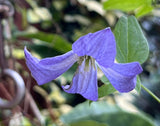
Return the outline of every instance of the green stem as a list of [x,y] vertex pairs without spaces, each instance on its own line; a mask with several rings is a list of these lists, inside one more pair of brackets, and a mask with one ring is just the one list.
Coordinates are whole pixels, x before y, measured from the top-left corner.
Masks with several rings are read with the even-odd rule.
[[160,99],[147,88],[145,86],[141,84],[141,87],[153,97],[156,101],[160,103]]

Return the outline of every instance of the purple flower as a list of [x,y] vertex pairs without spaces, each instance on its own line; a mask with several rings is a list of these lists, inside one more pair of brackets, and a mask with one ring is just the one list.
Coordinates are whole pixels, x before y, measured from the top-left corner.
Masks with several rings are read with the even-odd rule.
[[98,95],[97,74],[97,65],[101,69],[110,82],[114,87],[114,88],[120,92],[128,92],[134,89],[136,84],[136,75],[142,72],[142,68],[138,62],[127,63],[123,64],[119,63],[114,63],[115,58],[116,54],[116,44],[114,36],[110,28],[105,29],[101,30],[94,33],[90,33],[86,35],[79,38],[72,46],[72,50],[62,55],[50,58],[47,58],[40,60],[34,57],[28,52],[26,47],[24,51],[25,53],[26,63],[36,81],[40,85],[44,84],[51,81],[55,79],[66,71],[77,61],[79,65],[73,77],[71,85],[66,85],[61,87],[68,93],[76,93],[80,94],[87,99],[95,101],[98,99]]

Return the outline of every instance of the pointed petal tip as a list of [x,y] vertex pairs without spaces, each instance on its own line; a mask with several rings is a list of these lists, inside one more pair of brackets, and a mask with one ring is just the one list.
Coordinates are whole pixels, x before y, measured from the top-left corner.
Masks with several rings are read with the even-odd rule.
[[24,48],[24,53],[26,61],[29,59],[33,58],[33,57],[29,51],[28,52],[26,45]]
[[24,53],[25,55],[28,51],[26,46],[24,46]]
[[143,69],[140,64],[139,62],[134,62],[137,63],[137,64],[138,73],[136,74],[140,74],[143,70]]
[[109,31],[107,30],[111,31],[111,28],[110,27],[107,27],[103,30]]
[[[135,75],[135,76],[139,74],[142,73],[143,70],[143,68],[141,67],[141,64],[139,62],[130,62],[130,63],[125,63],[125,64],[123,64],[123,65],[125,68],[127,72],[126,72],[129,75],[131,74],[131,75]],[[122,64],[119,64],[119,65],[122,65]],[[129,66],[127,67],[127,65]],[[127,69],[129,69],[127,70]],[[130,72],[128,73],[128,72]],[[131,73],[129,74],[129,73]],[[118,65],[118,64],[117,64]],[[121,69],[120,70],[121,70]],[[128,71],[129,70],[129,71]]]
[[77,56],[71,51],[68,52],[62,55],[54,57],[49,58],[45,58],[41,60],[38,59],[32,56],[30,52],[25,48],[24,51],[25,55],[26,63],[29,69],[30,70],[32,75],[37,82],[39,86],[40,85],[41,85],[49,82],[55,79],[69,69],[77,60]]
[[26,45],[25,47],[24,45],[24,53],[28,52]]

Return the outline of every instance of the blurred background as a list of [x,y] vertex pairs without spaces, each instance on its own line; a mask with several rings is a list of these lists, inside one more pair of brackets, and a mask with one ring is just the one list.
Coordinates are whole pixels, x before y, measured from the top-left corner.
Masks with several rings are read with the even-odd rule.
[[[100,98],[97,102],[92,102],[85,99],[81,96],[77,94],[68,94],[63,91],[61,87],[62,84],[70,84],[72,78],[77,66],[76,64],[60,77],[47,84],[40,86],[38,86],[36,82],[32,77],[29,70],[26,66],[23,51],[25,45],[34,56],[41,59],[42,58],[51,57],[63,54],[71,50],[72,43],[82,36],[90,32],[94,32],[109,27],[114,31],[115,25],[120,17],[124,15],[136,15],[144,34],[148,41],[150,51],[148,59],[142,66],[143,68],[143,73],[141,73],[141,83],[149,89],[160,98],[160,8],[160,0],[118,0],[108,0],[109,3],[103,0],[10,0],[9,2],[12,4],[13,8],[4,0],[0,0],[0,14],[6,9],[1,5],[6,5],[10,8],[9,11],[14,11],[14,15],[0,16],[0,21],[2,26],[0,34],[3,38],[5,58],[8,68],[15,70],[21,75],[25,83],[25,93],[23,98],[19,104],[9,109],[0,107],[0,126],[37,126],[41,125],[48,126],[127,126],[160,126],[160,104],[142,89],[140,93],[134,91],[125,94],[121,94],[117,92]],[[15,95],[17,90],[13,84],[1,77],[0,80],[0,98],[2,99],[11,100]],[[106,82],[100,70],[98,76],[98,85],[101,86]]]

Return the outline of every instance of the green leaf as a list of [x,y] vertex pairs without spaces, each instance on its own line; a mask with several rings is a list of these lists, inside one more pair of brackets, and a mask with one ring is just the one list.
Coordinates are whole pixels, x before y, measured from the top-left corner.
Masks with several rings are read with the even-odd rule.
[[147,14],[153,10],[153,7],[150,5],[144,5],[142,6],[135,11],[137,11],[136,14],[137,19],[138,18],[143,16]]
[[104,123],[110,126],[154,126],[154,124],[152,120],[149,117],[142,113],[132,113],[124,111],[117,106],[107,104],[106,102],[100,101],[98,102],[92,102],[92,103],[90,106],[88,102],[87,102],[80,104],[73,109],[72,110],[72,111],[65,115],[61,116],[60,120],[61,119],[63,123],[68,124],[74,123],[82,121],[91,120],[101,123]]
[[105,75],[104,74],[100,80],[105,84],[110,84],[109,80],[107,79]]
[[98,88],[98,94],[99,98],[106,96],[115,92],[117,90],[110,84],[106,84],[108,85],[102,85],[102,86]]
[[28,118],[22,116],[22,118],[21,122],[23,126],[32,126],[32,124]]
[[101,79],[101,81],[105,84],[103,85],[102,86],[98,88],[98,94],[99,98],[106,96],[115,92],[116,90],[109,81],[106,77],[105,74]]
[[52,48],[48,45],[40,44],[29,44],[26,46],[30,48],[28,49],[32,49],[30,50],[33,51],[37,53],[39,55],[40,55],[41,58],[51,57],[63,54],[59,52]]
[[60,35],[47,33],[43,32],[27,33],[29,32],[20,32],[22,33],[17,33],[16,36],[19,37],[23,37],[28,38],[41,40],[41,41],[49,43],[51,46],[52,47],[57,50],[63,53],[70,51],[72,49],[71,47],[71,43],[70,43],[62,37]]
[[81,121],[69,124],[71,125],[69,126],[109,126],[107,124],[101,123],[95,121],[89,120],[85,121]]
[[116,39],[117,49],[117,53],[116,60],[121,63],[124,63],[137,61],[142,64],[143,63],[147,60],[149,52],[149,50],[148,43],[146,39],[138,22],[134,16],[130,16],[128,17],[122,16],[124,17],[121,17],[116,25],[114,32],[115,37]]
[[153,9],[152,4],[152,0],[108,0],[104,2],[103,5],[104,9],[109,10],[115,10],[115,9],[127,12],[133,11],[136,15],[138,17],[144,16],[145,15],[149,13]]
[[141,90],[141,81],[139,76],[137,76],[137,81],[135,89],[139,94]]
[[118,9],[124,11],[128,11],[126,12],[134,10],[145,3],[147,1],[145,0],[108,0],[104,2],[103,5],[104,9],[109,10]]

